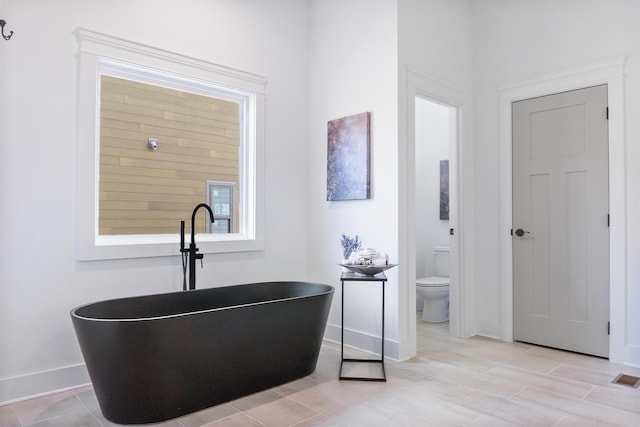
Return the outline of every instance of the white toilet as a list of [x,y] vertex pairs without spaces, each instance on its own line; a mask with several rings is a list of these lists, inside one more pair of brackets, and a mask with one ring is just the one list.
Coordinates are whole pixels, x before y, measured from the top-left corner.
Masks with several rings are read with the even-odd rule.
[[433,249],[432,256],[435,256],[435,268],[436,276],[421,278],[416,279],[416,308],[418,312],[422,312],[422,321],[432,323],[437,323],[449,321],[449,247],[443,246],[438,246]]

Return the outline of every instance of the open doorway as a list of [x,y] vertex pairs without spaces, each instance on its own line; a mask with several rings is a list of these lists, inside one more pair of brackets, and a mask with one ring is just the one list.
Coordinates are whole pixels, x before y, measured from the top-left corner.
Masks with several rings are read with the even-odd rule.
[[401,302],[400,331],[407,334],[401,337],[399,352],[400,361],[416,356],[417,342],[416,289],[417,256],[416,180],[416,168],[423,165],[416,162],[416,123],[422,120],[415,113],[417,99],[426,100],[448,108],[450,112],[449,171],[449,212],[450,246],[449,325],[447,333],[453,337],[465,338],[474,332],[474,324],[469,324],[473,319],[473,290],[467,283],[466,278],[473,278],[473,266],[467,253],[472,252],[474,247],[473,233],[465,234],[466,229],[472,230],[473,220],[473,180],[464,178],[473,176],[473,146],[470,141],[473,130],[472,98],[470,92],[410,68],[407,72],[406,139],[401,127],[401,141],[407,142],[399,145],[399,212],[404,221],[399,221],[399,262],[404,268],[398,269],[399,288]]
[[455,203],[455,185],[451,184],[455,169],[455,152],[457,132],[457,108],[423,97],[415,97],[415,184],[416,278],[416,313],[417,349],[420,350],[426,337],[433,333],[449,333],[449,306],[451,282],[451,257],[454,210],[451,205]]

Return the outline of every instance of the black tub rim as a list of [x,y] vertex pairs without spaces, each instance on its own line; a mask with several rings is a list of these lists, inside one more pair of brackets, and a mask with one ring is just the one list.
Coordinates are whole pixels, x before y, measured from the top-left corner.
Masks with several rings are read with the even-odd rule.
[[[277,281],[242,283],[215,287],[181,291],[170,291],[168,292],[112,298],[84,303],[73,308],[70,312],[71,317],[79,320],[95,322],[140,322],[153,321],[191,316],[198,314],[218,312],[222,311],[239,309],[245,307],[263,305],[286,301],[291,301],[309,298],[314,298],[333,293],[335,289],[333,286],[324,283],[305,281],[289,281]],[[241,304],[175,313],[164,315],[133,318],[122,317],[114,318],[105,318],[85,316],[76,313],[80,310],[94,305],[112,303],[119,301],[165,296],[173,294],[194,293],[205,291],[242,286],[261,285],[268,285],[270,284],[303,284],[326,289],[307,295],[303,295],[280,298]]]

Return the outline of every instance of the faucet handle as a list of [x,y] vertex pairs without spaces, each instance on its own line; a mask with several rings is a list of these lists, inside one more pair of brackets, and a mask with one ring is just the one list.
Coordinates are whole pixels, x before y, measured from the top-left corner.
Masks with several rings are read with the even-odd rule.
[[194,256],[195,261],[196,260],[200,260],[201,262],[201,268],[204,268],[203,264],[203,260],[204,254],[198,253],[197,252]]

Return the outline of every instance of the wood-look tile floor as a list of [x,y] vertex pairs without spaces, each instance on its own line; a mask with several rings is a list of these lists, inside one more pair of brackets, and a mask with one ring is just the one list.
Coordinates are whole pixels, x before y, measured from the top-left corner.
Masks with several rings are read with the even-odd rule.
[[[340,359],[340,346],[329,342],[323,345],[316,372],[310,376],[282,386],[154,426],[190,427],[207,426],[484,426],[640,426],[640,389],[610,383],[619,373],[640,376],[640,369],[616,365],[602,359],[519,343],[506,343],[483,338],[459,339],[449,337],[447,324],[428,325],[418,322],[418,356],[404,363],[386,362],[387,383],[344,381],[337,380]],[[92,387],[84,387],[62,393],[0,407],[0,427],[42,426],[68,427],[83,426],[110,426],[115,425],[102,418]]]

